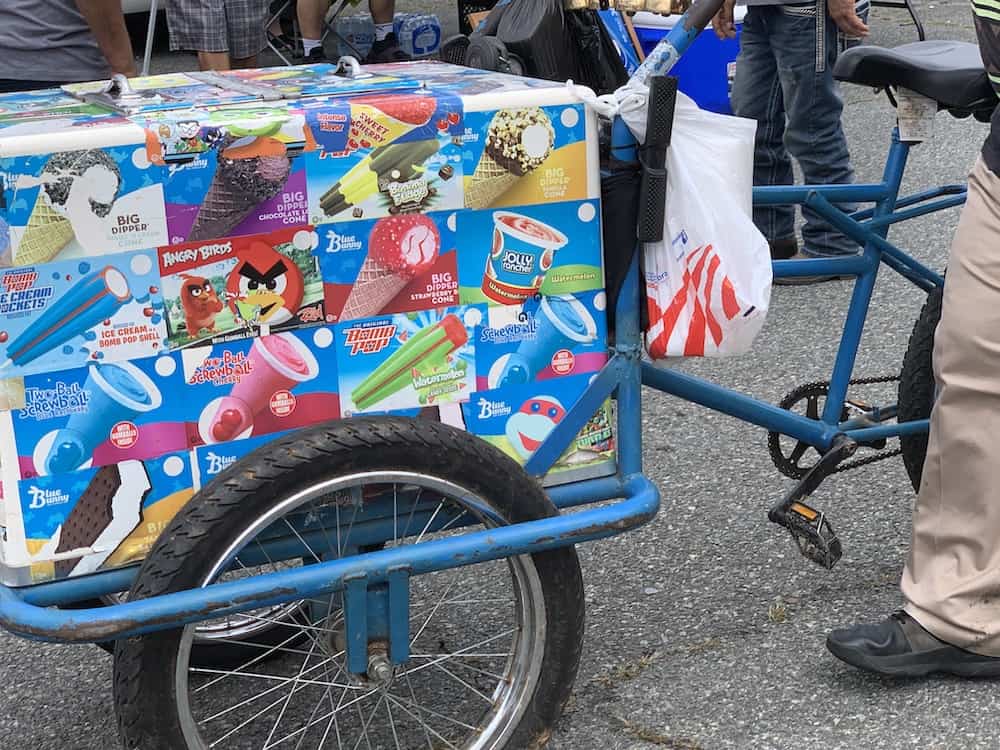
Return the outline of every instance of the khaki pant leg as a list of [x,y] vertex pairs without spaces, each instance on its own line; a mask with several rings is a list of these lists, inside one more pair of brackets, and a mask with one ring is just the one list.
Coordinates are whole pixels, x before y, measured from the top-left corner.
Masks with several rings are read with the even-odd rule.
[[1000,179],[980,160],[970,176],[968,201],[964,208],[951,252],[944,296],[942,318],[935,337],[934,362],[939,394],[932,416],[927,458],[913,520],[912,544],[900,587],[908,602],[906,609],[924,627],[946,642],[986,655],[1000,656]]

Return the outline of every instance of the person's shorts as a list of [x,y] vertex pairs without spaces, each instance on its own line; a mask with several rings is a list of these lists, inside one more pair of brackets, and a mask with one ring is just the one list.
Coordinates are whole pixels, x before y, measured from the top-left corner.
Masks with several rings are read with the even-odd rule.
[[203,52],[228,52],[231,59],[241,59],[255,56],[267,46],[264,26],[267,19],[268,0],[168,0],[166,7],[171,49],[176,50]]

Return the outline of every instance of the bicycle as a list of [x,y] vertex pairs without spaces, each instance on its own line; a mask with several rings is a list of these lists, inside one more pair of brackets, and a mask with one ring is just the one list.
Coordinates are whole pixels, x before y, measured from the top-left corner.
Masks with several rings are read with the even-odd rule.
[[[840,349],[826,392],[808,400],[805,415],[643,361],[639,245],[662,237],[665,177],[662,158],[669,144],[674,85],[656,77],[650,93],[650,127],[641,151],[620,120],[612,126],[611,155],[624,178],[645,180],[634,241],[621,252],[605,247],[609,265],[614,267],[615,336],[608,363],[523,467],[467,433],[436,423],[382,417],[338,421],[309,428],[264,446],[217,477],[173,519],[139,569],[119,570],[18,589],[0,586],[0,625],[22,637],[58,642],[117,641],[114,684],[119,726],[127,748],[406,746],[488,748],[543,745],[568,698],[582,651],[583,587],[574,545],[621,534],[652,520],[661,497],[642,469],[641,389],[644,383],[798,441],[790,456],[800,482],[771,513],[815,563],[832,566],[840,544],[825,518],[802,501],[860,448],[897,436],[915,440],[927,428],[927,367],[901,382],[901,406],[844,409],[863,323],[879,268],[883,263],[932,295],[917,326],[912,350],[922,354],[943,278],[896,248],[885,239],[892,224],[959,204],[964,200],[964,187],[945,186],[909,197],[897,197],[909,145],[894,134],[883,181],[876,185],[776,188],[757,191],[758,202],[807,204],[866,248],[858,257],[774,263],[776,276],[851,275],[857,279]],[[619,443],[617,474],[543,490],[540,481],[598,409],[612,395],[616,400]],[[979,83],[982,72],[959,70],[978,98],[954,99],[954,86],[899,76],[927,72],[919,53],[871,70],[871,52],[853,52],[857,82],[886,87],[902,83],[936,99],[947,109],[978,114],[993,107]],[[232,616],[265,626],[266,641],[259,634],[230,635],[241,651],[236,663],[198,659],[197,630]],[[721,5],[718,0],[699,0],[658,49],[667,72]],[[50,608],[130,590],[129,602],[85,610]],[[247,738],[242,732],[267,710],[278,713],[279,722]],[[874,207],[848,216],[835,208],[836,202],[874,202]],[[248,697],[229,702],[226,691],[268,686]],[[799,463],[810,448],[822,457],[812,466]],[[903,389],[915,412],[903,419]],[[277,729],[287,716],[299,730]]]

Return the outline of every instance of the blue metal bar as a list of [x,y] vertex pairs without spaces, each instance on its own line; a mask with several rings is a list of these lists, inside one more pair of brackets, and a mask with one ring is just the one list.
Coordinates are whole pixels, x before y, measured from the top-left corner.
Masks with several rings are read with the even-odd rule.
[[409,658],[410,632],[409,570],[406,566],[388,570],[388,577],[389,631],[390,659],[394,664],[402,664]]
[[545,476],[614,391],[626,367],[619,357],[613,357],[593,379],[579,399],[533,454],[525,466],[525,471],[531,476],[540,478]]
[[[944,196],[966,196],[967,189],[965,185],[953,184],[927,190],[916,193],[897,200],[893,207],[895,211],[933,199]],[[863,221],[874,217],[874,208],[868,208],[851,214],[851,218],[857,221]]]
[[834,438],[839,432],[833,424],[826,424],[775,406],[733,390],[672,369],[661,369],[644,362],[642,368],[642,378],[645,385],[750,423],[795,438],[824,451],[830,447]]
[[138,565],[125,568],[101,572],[82,577],[37,584],[18,589],[19,595],[28,603],[43,607],[71,604],[100,598],[102,596],[129,591],[138,571]]
[[[566,509],[597,502],[622,498],[626,494],[619,476],[609,476],[545,488],[546,492],[555,506],[560,509]],[[626,441],[626,436],[621,435],[619,430],[619,446]]]
[[967,201],[964,193],[960,196],[953,196],[927,204],[919,205],[909,209],[895,211],[889,216],[879,219],[874,219],[864,225],[872,229],[876,229],[900,223],[929,214],[963,205]]
[[753,206],[803,204],[811,193],[820,192],[833,203],[858,203],[882,201],[892,193],[892,186],[886,183],[872,184],[838,185],[757,186],[753,188]]
[[848,276],[858,276],[871,271],[878,262],[876,258],[863,255],[844,255],[846,256],[807,258],[796,260],[777,260],[772,262],[772,270],[775,278],[784,278],[827,275]]
[[[367,576],[363,571],[344,577],[344,615],[348,671],[355,674],[363,674],[368,670],[368,620],[367,603],[368,593]],[[318,567],[333,566],[334,562],[318,564]],[[263,576],[256,580],[262,582],[271,576]],[[210,587],[201,591],[210,591]]]
[[324,562],[109,607],[71,611],[44,608],[26,604],[13,589],[0,585],[0,627],[25,638],[55,642],[99,642],[177,627],[253,609],[342,591],[346,579],[366,576],[368,584],[385,582],[391,569],[407,567],[413,576],[521,554],[528,554],[604,538],[634,529],[654,518],[659,507],[659,492],[655,485],[639,474],[624,478],[627,500],[570,514],[496,528]]
[[642,473],[642,384],[640,367],[643,348],[640,315],[640,305],[644,304],[644,297],[640,293],[639,256],[638,251],[634,256],[623,284],[617,308],[615,349],[616,359],[620,358],[623,364],[617,392],[618,461],[620,472],[626,475]]
[[925,433],[929,430],[929,420],[916,420],[906,422],[852,430],[846,430],[845,434],[852,439],[859,442],[865,442],[892,437]]

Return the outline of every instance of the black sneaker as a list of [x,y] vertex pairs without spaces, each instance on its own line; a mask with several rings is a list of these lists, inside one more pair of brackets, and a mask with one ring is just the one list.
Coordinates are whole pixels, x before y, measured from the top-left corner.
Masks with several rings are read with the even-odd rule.
[[905,612],[899,610],[877,625],[858,625],[833,631],[828,635],[826,643],[830,652],[839,659],[860,669],[885,675],[911,677],[922,677],[936,672],[966,677],[1000,677],[1000,657],[982,656],[945,643],[927,631],[915,620]]
[[315,48],[307,55],[303,59],[303,64],[311,64],[328,63],[330,61],[326,55],[322,45]]
[[404,62],[412,59],[406,52],[399,47],[398,39],[394,33],[390,33],[386,38],[380,41],[375,41],[368,55],[363,62],[367,64],[389,63],[396,62]]
[[[818,275],[814,276],[778,277],[773,278],[773,285],[786,286],[801,286],[840,280],[848,280],[856,277],[848,275]],[[796,261],[818,257],[807,255],[801,252],[795,254],[781,260],[787,260]],[[772,257],[774,250],[772,247]]]

